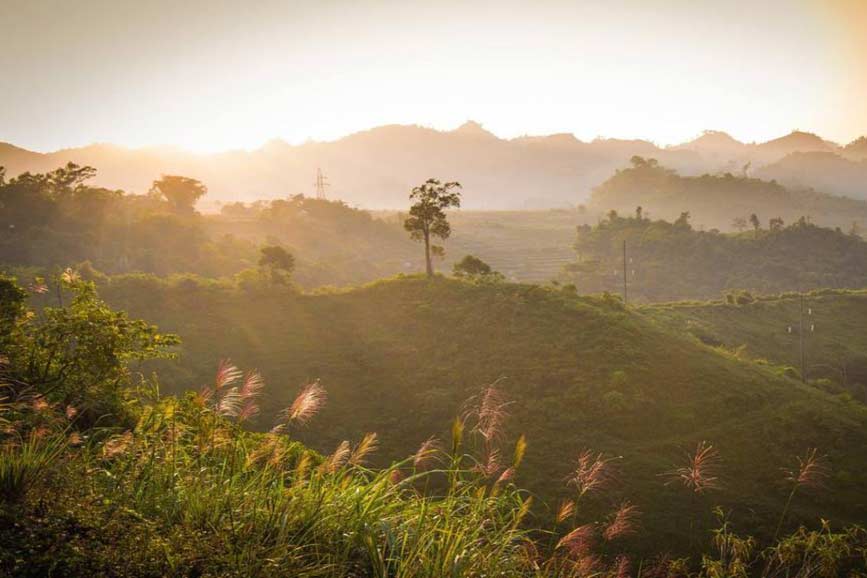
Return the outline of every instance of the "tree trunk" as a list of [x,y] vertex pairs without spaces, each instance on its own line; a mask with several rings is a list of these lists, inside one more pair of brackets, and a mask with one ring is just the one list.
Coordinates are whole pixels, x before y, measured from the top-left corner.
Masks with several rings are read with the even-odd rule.
[[433,270],[431,258],[430,243],[430,237],[429,233],[425,232],[425,238],[424,236],[425,244],[425,251],[426,269],[426,273],[428,278],[433,278]]

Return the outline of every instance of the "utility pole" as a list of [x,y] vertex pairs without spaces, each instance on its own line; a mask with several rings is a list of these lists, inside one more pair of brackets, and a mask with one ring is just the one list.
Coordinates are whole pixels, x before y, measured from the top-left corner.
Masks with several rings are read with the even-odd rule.
[[623,241],[623,297],[624,305],[627,305],[628,302],[627,297],[628,297],[627,292],[627,244],[625,238]]
[[799,341],[801,378],[802,382],[806,383],[805,366],[804,343],[803,326],[804,304],[804,299],[803,292],[799,292]]
[[[799,291],[799,316],[798,327],[799,355],[800,375],[802,382],[806,383],[807,379],[805,346],[806,347],[806,335],[807,330],[805,327],[804,317],[805,313],[805,300],[803,292]],[[806,315],[812,319],[812,307],[806,307]],[[808,331],[812,334],[815,330],[815,324],[811,322]],[[788,333],[793,333],[791,324],[788,328]]]
[[317,168],[317,173],[316,180],[314,184],[315,189],[316,193],[316,198],[324,200],[326,197],[325,193],[325,189],[329,186],[327,179],[323,174],[320,168]]

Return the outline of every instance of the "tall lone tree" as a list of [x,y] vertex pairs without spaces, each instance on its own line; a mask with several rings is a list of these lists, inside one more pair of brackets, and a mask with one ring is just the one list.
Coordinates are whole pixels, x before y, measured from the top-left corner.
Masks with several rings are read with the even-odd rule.
[[158,180],[153,182],[150,192],[153,195],[163,198],[172,205],[175,212],[180,213],[192,213],[194,210],[194,206],[198,199],[207,193],[207,188],[203,183],[195,179],[181,176],[169,175],[164,175]]
[[414,202],[409,211],[409,215],[404,222],[404,228],[409,232],[412,239],[418,241],[423,241],[425,246],[426,273],[428,277],[433,277],[432,254],[441,255],[444,253],[443,247],[431,244],[431,238],[435,237],[444,240],[450,236],[451,228],[446,218],[445,210],[451,207],[460,207],[460,184],[456,182],[449,182],[443,183],[435,179],[428,179],[425,183],[413,189],[409,197]]

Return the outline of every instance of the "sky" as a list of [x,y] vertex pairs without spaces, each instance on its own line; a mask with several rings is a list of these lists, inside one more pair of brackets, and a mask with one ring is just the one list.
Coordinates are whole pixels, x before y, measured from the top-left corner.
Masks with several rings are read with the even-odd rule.
[[746,142],[769,140],[798,128],[846,144],[867,131],[867,0],[641,0],[571,1],[261,0],[254,2],[214,0],[0,0],[0,140],[42,152],[103,141],[131,147],[170,145],[201,152],[255,148],[276,137],[292,143],[332,139],[383,124],[418,124],[447,131],[472,118],[500,137],[570,132],[585,141],[597,137],[644,138],[663,145],[687,141],[706,129],[723,130]]

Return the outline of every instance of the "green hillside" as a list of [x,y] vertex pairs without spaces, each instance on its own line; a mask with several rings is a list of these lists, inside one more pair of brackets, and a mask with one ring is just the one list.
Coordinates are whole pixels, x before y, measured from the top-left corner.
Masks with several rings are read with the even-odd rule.
[[804,364],[807,378],[834,393],[847,392],[860,401],[867,403],[867,291],[828,291],[805,293],[803,300],[796,294],[749,299],[739,304],[720,302],[706,303],[679,303],[646,307],[644,312],[654,318],[668,324],[675,330],[690,333],[705,343],[737,351],[741,357],[763,360],[787,369],[793,375],[801,371],[799,327],[803,318],[804,348]]
[[[511,433],[525,432],[530,445],[518,481],[550,504],[566,492],[563,482],[581,449],[591,448],[620,457],[622,492],[644,510],[644,545],[682,547],[697,507],[679,487],[666,485],[661,473],[671,469],[700,440],[710,440],[723,455],[722,491],[703,497],[702,512],[719,503],[731,508],[737,526],[762,534],[771,531],[785,496],[780,469],[808,447],[816,446],[829,456],[834,472],[827,491],[800,497],[794,509],[797,519],[814,521],[821,515],[840,523],[867,520],[867,500],[862,490],[867,482],[867,412],[864,407],[782,375],[771,367],[744,360],[705,345],[647,314],[624,309],[616,299],[580,297],[564,291],[514,284],[477,285],[446,279],[401,278],[343,292],[300,295],[284,287],[239,290],[225,285],[188,280],[172,284],[145,277],[119,277],[100,289],[110,303],[182,336],[181,361],[159,367],[165,387],[197,387],[210,379],[217,359],[229,357],[241,366],[259,368],[271,387],[259,427],[268,427],[277,411],[289,404],[299,384],[318,377],[329,392],[329,405],[300,439],[318,450],[329,451],[341,440],[357,438],[361,431],[379,432],[383,462],[411,454],[432,432],[445,432],[466,398],[497,379],[513,402]],[[709,524],[703,513],[695,523]]]

